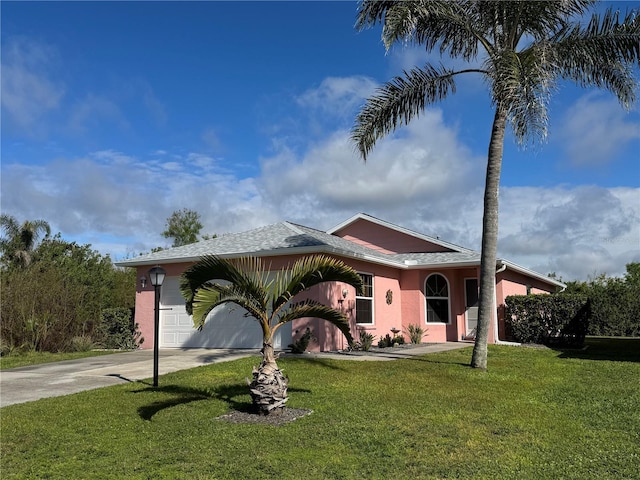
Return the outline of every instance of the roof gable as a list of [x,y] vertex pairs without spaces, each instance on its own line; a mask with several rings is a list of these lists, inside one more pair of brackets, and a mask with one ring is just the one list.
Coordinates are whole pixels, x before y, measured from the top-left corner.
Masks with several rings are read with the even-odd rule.
[[348,220],[331,229],[327,233],[340,237],[386,254],[419,253],[446,252],[461,252],[470,253],[471,250],[425,235],[392,224],[363,213],[359,213]]

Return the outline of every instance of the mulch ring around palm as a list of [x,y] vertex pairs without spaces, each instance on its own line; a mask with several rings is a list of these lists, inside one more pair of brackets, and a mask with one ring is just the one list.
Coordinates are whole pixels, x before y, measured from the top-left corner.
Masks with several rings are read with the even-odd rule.
[[219,420],[237,424],[262,424],[278,426],[292,422],[298,419],[311,414],[314,410],[284,407],[277,412],[267,415],[263,415],[252,412],[234,410],[227,414],[217,417]]

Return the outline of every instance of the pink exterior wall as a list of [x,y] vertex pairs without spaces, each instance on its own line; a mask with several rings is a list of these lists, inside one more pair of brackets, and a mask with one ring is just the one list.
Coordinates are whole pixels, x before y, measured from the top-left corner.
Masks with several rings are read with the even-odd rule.
[[[416,324],[428,330],[428,336],[423,338],[423,342],[459,341],[466,332],[465,301],[465,278],[479,278],[478,267],[455,269],[403,270],[351,259],[343,259],[357,271],[373,275],[374,313],[374,324],[356,325],[355,292],[353,287],[337,283],[319,285],[295,300],[310,298],[344,312],[349,320],[354,339],[358,341],[360,330],[375,335],[375,343],[395,328],[400,329],[408,342],[407,329],[410,324]],[[320,319],[306,318],[292,322],[292,334],[294,342],[304,334],[308,326],[316,339],[309,346],[310,351],[329,351],[347,348],[346,339],[336,327]],[[431,273],[439,273],[449,281],[450,324],[427,324],[426,319],[425,281]],[[145,289],[141,288],[139,278],[147,273],[151,266],[137,268],[136,321],[145,340],[141,348],[153,348],[154,306],[154,291],[148,280]],[[499,309],[507,295],[526,294],[526,285],[531,285],[532,293],[543,293],[553,291],[554,286],[508,269],[498,275],[496,289],[496,305]],[[300,256],[278,256],[264,259],[273,271],[293,263]],[[191,263],[163,264],[168,276],[179,276]],[[494,321],[491,321],[488,342],[495,343]],[[392,247],[393,235],[388,235],[386,240],[378,243]],[[400,239],[393,248],[409,245]],[[391,302],[387,303],[387,292],[391,292]],[[342,292],[346,287],[348,295],[343,299]],[[500,332],[505,333],[501,323]],[[395,236],[396,240],[405,234]]]
[[556,287],[534,278],[522,274],[509,269],[497,274],[496,299],[498,305],[504,304],[506,297],[510,295],[527,295],[527,285],[530,286],[532,294],[545,293],[555,293]]
[[441,252],[452,251],[449,249],[381,225],[360,219],[336,232],[335,234],[350,241],[387,254],[394,253],[429,252]]
[[[143,266],[137,268],[136,294],[135,307],[135,321],[138,325],[144,341],[140,347],[144,349],[152,349],[154,344],[154,307],[155,295],[154,288],[149,281],[148,272],[153,266]],[[162,266],[166,271],[166,276],[176,276],[180,274],[192,264],[184,263],[178,264],[163,264]],[[146,276],[146,287],[142,290],[140,279],[142,276]]]
[[[147,273],[152,266],[137,267],[137,281],[135,317],[144,341],[140,348],[152,350],[154,342],[154,288],[150,284]],[[295,298],[299,301],[309,298],[338,309],[342,308],[351,320],[352,334],[356,335],[355,326],[355,289],[347,285],[339,284],[327,284],[317,286]],[[311,329],[317,340],[310,344],[309,351],[325,351],[346,348],[347,344],[343,334],[335,327],[327,322],[317,319],[300,319],[292,323],[293,342],[305,333],[307,326]],[[272,270],[277,270],[293,263],[300,256],[277,256],[263,259]],[[161,264],[169,276],[180,276],[192,263],[180,263],[178,264]],[[147,285],[143,290],[139,280],[141,276],[147,276]],[[342,299],[342,288],[348,288],[349,292],[346,299]]]
[[[349,319],[353,337],[357,342],[361,331],[373,334],[376,340],[390,332],[392,328],[402,329],[402,296],[399,280],[399,270],[363,262],[348,260],[347,263],[353,267],[356,271],[373,275],[373,302],[374,324],[356,325],[355,298],[355,289],[347,285],[337,283],[320,285],[311,291],[318,291],[317,300],[324,304],[328,305],[343,311]],[[348,346],[343,334],[334,326],[326,322],[314,319],[312,329],[318,340],[317,345],[310,345],[310,351],[329,351],[343,349]],[[310,325],[310,319],[295,321],[293,327],[294,340],[305,331],[307,325]],[[343,299],[342,294],[343,287],[348,290],[347,297]],[[391,291],[391,303],[387,303],[387,291]]]

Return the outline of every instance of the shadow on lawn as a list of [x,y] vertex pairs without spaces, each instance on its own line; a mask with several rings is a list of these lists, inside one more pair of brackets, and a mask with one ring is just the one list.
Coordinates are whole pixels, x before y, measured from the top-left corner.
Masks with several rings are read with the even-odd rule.
[[339,366],[333,361],[331,359],[327,359],[315,357],[306,357],[302,355],[298,355],[294,356],[281,357],[281,359],[285,359],[285,361],[293,360],[294,361],[301,361],[307,363],[313,364],[315,366],[323,367],[328,369],[344,371],[345,369]]
[[[249,395],[249,390],[247,384],[225,384],[212,389],[198,389],[185,387],[177,385],[171,385],[160,387],[150,387],[131,393],[159,392],[171,394],[172,398],[151,403],[138,408],[138,413],[141,418],[145,420],[150,421],[155,414],[165,409],[198,401],[213,399],[221,400],[227,403],[230,409],[251,414],[254,410]],[[288,392],[297,392],[310,393],[310,390],[302,389],[289,388]]]
[[631,362],[640,362],[640,337],[587,337],[585,340],[585,348],[580,350],[568,349],[555,349],[560,352],[559,358],[567,358],[591,360],[601,360]]

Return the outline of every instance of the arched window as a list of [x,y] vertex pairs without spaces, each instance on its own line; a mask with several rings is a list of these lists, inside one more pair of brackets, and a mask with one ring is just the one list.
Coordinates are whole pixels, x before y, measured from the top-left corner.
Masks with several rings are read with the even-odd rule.
[[429,276],[425,283],[426,311],[426,319],[427,323],[450,323],[449,288],[447,280],[443,275],[435,273]]

